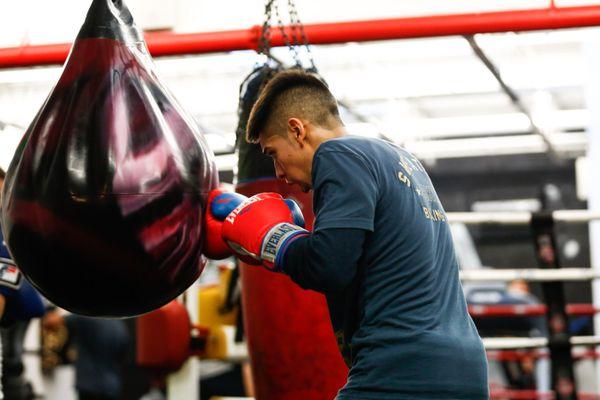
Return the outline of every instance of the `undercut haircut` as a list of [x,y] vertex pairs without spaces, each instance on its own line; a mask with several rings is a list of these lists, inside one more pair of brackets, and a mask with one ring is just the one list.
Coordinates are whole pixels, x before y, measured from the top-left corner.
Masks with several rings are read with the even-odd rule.
[[268,83],[261,92],[251,111],[246,128],[246,140],[251,143],[257,143],[261,134],[268,127],[275,127],[269,132],[281,134],[287,132],[287,119],[293,117],[306,119],[319,126],[326,128],[334,128],[343,124],[340,117],[337,102],[324,81],[312,74],[302,70],[288,70],[277,73]]

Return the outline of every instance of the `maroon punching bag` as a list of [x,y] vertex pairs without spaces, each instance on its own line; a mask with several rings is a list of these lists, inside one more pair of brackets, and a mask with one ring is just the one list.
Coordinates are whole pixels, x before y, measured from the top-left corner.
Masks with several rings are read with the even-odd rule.
[[[345,383],[348,370],[337,347],[324,295],[300,288],[285,275],[273,273],[262,268],[241,263],[242,295],[245,329],[251,359],[253,378],[257,400],[331,400]],[[241,86],[239,115],[240,121],[237,132],[239,149],[238,178],[241,182],[237,186],[237,192],[249,196],[263,192],[276,192],[287,198],[295,199],[302,209],[308,229],[312,229],[314,217],[312,210],[312,195],[301,192],[297,186],[291,186],[274,177],[273,161],[262,154],[260,146],[247,143],[244,138],[247,117],[261,87],[275,72],[268,65],[254,70]]]
[[53,303],[70,311],[91,316],[116,317],[133,316],[161,307],[182,293],[201,273],[205,261],[201,255],[203,210],[208,192],[218,184],[213,156],[194,121],[185,113],[154,73],[152,60],[128,9],[121,0],[94,0],[69,56],[60,79],[26,132],[8,171],[3,193],[2,212],[4,236],[11,253],[22,272],[39,291]]

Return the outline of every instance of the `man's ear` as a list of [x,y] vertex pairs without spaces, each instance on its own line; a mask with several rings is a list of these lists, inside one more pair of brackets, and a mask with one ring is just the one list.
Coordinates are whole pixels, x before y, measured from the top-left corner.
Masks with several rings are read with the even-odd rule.
[[304,146],[307,140],[307,128],[303,121],[297,118],[288,118],[288,132],[291,136],[300,146]]

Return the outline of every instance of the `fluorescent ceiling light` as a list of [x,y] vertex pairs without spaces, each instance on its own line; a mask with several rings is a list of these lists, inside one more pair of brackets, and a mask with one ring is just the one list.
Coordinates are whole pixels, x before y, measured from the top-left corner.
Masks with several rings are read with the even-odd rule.
[[[547,147],[540,135],[520,135],[518,136],[511,136],[442,140],[416,141],[406,143],[405,147],[419,158],[424,159],[457,158],[508,155],[546,153]],[[587,135],[583,133],[557,133],[549,137],[557,153],[570,157],[581,155],[587,151]]]
[[[521,113],[505,113],[507,114],[484,115],[438,118],[428,118],[400,119],[393,125],[386,125],[383,132],[402,142],[410,140],[415,140],[431,138],[444,138],[526,133],[531,131],[531,126],[527,117]],[[565,131],[584,130],[590,123],[590,114],[588,110],[562,110],[546,115],[543,126],[553,128],[549,131]]]

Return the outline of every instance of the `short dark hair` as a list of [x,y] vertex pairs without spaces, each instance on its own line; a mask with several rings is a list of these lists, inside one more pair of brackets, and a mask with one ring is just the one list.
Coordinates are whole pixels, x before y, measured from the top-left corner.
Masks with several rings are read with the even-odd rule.
[[5,171],[1,168],[0,169],[0,179],[5,179],[6,175]]
[[334,124],[342,124],[336,100],[331,93],[326,83],[314,74],[301,70],[296,69],[279,72],[271,79],[261,92],[251,111],[246,128],[246,140],[251,143],[257,143],[262,130],[272,122],[275,116],[294,114],[307,118],[319,126],[330,127]]

